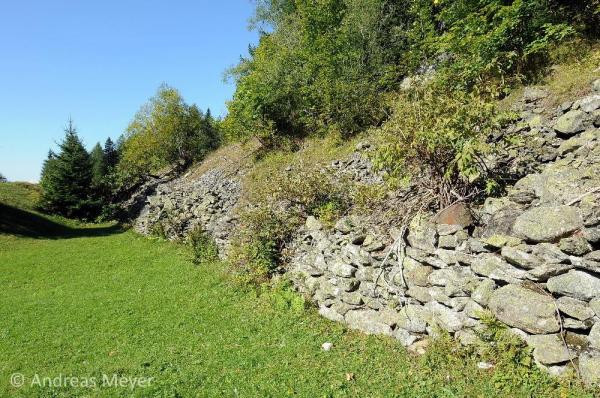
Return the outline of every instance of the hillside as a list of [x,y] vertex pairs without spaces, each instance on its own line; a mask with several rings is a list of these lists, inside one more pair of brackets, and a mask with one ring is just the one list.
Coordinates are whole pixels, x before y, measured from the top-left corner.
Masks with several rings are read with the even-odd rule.
[[219,149],[205,164],[168,183],[158,186],[133,224],[138,232],[179,239],[200,228],[211,235],[236,276],[246,282],[263,283],[267,276],[292,280],[294,288],[318,306],[320,315],[362,332],[392,336],[413,351],[433,337],[446,332],[467,346],[477,346],[484,338],[490,317],[499,320],[532,348],[536,364],[554,375],[574,374],[590,385],[599,380],[598,301],[600,297],[598,226],[600,143],[600,79],[596,61],[580,65],[580,74],[573,76],[563,64],[548,77],[545,84],[526,88],[505,101],[518,116],[500,132],[511,140],[495,139],[500,148],[487,162],[497,168],[511,181],[495,197],[475,188],[453,199],[448,207],[435,208],[437,202],[422,179],[413,179],[408,185],[392,187],[373,164],[379,142],[366,142],[362,136],[339,144],[327,139],[308,140],[298,152],[273,152],[259,158],[231,161],[227,154],[240,153],[240,147]]

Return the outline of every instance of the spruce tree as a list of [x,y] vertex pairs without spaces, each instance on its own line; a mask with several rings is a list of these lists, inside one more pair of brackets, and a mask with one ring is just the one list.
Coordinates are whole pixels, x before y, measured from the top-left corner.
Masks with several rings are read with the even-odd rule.
[[90,157],[79,138],[71,120],[65,130],[65,137],[59,146],[60,150],[57,156],[50,152],[44,166],[40,183],[43,189],[42,200],[48,210],[69,217],[79,217],[88,218],[94,215],[94,204],[92,198],[92,165]]
[[103,173],[105,176],[113,172],[119,160],[119,155],[117,147],[111,139],[107,137],[106,143],[105,141],[103,152],[104,156],[103,157],[104,161],[103,166]]

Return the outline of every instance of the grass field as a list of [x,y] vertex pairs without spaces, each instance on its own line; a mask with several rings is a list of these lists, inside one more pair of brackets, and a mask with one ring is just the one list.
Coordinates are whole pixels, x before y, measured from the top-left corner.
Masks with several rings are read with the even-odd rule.
[[[453,351],[455,346],[445,341],[436,342],[428,354],[417,358],[409,356],[401,346],[391,339],[372,337],[349,331],[320,317],[311,309],[303,309],[299,298],[282,289],[260,295],[241,288],[229,280],[223,264],[200,267],[192,266],[186,247],[148,239],[110,225],[76,225],[28,212],[28,227],[24,229],[12,224],[23,211],[5,205],[0,216],[4,223],[0,239],[0,397],[283,397],[491,397],[594,396],[571,383],[554,381],[532,366],[499,366],[491,370],[479,370],[476,365],[480,358],[465,351]],[[113,385],[115,375],[128,382],[143,383],[134,388]],[[24,387],[11,386],[11,376],[16,373],[24,376]],[[333,342],[333,349],[327,352],[320,350],[323,342]],[[89,386],[68,386],[75,381]],[[33,233],[38,223],[42,232]]]

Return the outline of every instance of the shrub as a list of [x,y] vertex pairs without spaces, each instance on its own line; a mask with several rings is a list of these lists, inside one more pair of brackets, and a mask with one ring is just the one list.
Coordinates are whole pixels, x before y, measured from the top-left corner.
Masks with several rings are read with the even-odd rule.
[[474,185],[493,186],[493,178],[484,158],[493,150],[485,141],[496,132],[510,119],[508,114],[500,114],[488,97],[471,92],[457,91],[446,92],[441,86],[429,85],[400,95],[394,103],[392,117],[379,131],[382,143],[374,157],[375,166],[386,173],[392,183],[418,175],[428,177],[422,179],[430,190],[438,197],[440,205],[445,206],[459,197],[466,195]]
[[239,278],[245,282],[257,285],[267,281],[272,274],[276,272],[277,268],[282,262],[284,245],[290,241],[293,233],[301,223],[301,219],[294,215],[268,205],[263,204],[259,207],[254,207],[241,213],[241,227],[234,239],[234,243],[230,259]]
[[193,255],[192,262],[197,265],[205,265],[210,264],[218,260],[218,248],[214,240],[210,234],[205,231],[202,227],[198,225],[189,232],[187,239]]

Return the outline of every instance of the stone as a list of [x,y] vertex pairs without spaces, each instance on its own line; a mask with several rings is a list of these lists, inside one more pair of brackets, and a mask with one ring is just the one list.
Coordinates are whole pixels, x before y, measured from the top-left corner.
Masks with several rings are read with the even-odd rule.
[[310,231],[312,231],[321,230],[323,227],[322,223],[313,216],[309,216],[306,220],[305,225],[306,229]]
[[513,225],[518,216],[522,213],[521,207],[505,198],[498,199],[494,198],[488,198],[484,204],[484,213],[487,215],[484,217],[485,227],[482,236],[484,238],[495,235],[512,235]]
[[416,355],[423,355],[425,354],[427,349],[431,343],[431,339],[426,338],[424,339],[419,340],[407,347],[407,349],[411,354]]
[[415,285],[418,286],[428,286],[428,276],[433,272],[433,267],[427,265],[425,266],[421,265],[418,263],[408,266],[406,262],[405,263],[404,278],[409,286]]
[[349,217],[344,217],[339,220],[336,223],[334,227],[336,230],[344,234],[351,232],[356,225],[353,219]]
[[353,293],[344,293],[340,295],[340,299],[344,302],[348,304],[355,305],[360,305],[364,303],[363,298],[360,293],[356,292],[351,292]]
[[578,101],[580,109],[585,112],[590,113],[594,111],[599,108],[600,108],[600,95],[596,94],[584,98]]
[[579,358],[579,369],[581,377],[585,384],[589,386],[595,386],[600,385],[600,353],[583,353]]
[[430,311],[432,318],[432,323],[436,324],[444,330],[451,332],[455,332],[463,328],[465,324],[466,318],[464,314],[455,311],[437,302],[433,301],[426,304],[425,307]]
[[592,327],[594,323],[592,319],[590,319],[583,321],[571,318],[564,318],[563,321],[563,328],[571,330],[581,330],[583,331],[588,330]]
[[568,296],[581,300],[588,301],[595,298],[600,297],[600,279],[586,272],[578,270],[571,270],[565,274],[550,278],[547,283],[547,288],[550,292]]
[[437,230],[439,237],[443,236],[452,235],[459,231],[463,230],[463,227],[459,225],[453,224],[438,224],[437,226]]
[[476,258],[471,267],[476,274],[485,276],[492,279],[503,281],[510,283],[519,283],[521,279],[525,279],[527,272],[514,267],[500,257],[492,254],[483,254]]
[[473,221],[472,213],[469,208],[466,204],[462,202],[458,202],[444,209],[437,214],[433,221],[437,224],[457,225],[465,228],[472,225]]
[[377,311],[373,310],[350,310],[345,316],[346,323],[350,328],[359,330],[367,334],[375,334],[392,335],[392,328],[381,320]]
[[344,316],[338,313],[333,309],[329,307],[321,306],[319,308],[319,314],[327,319],[328,319],[335,322],[339,322],[343,323],[344,321]]
[[572,135],[582,131],[585,129],[585,123],[587,118],[587,114],[580,110],[570,110],[559,118],[553,128],[558,132],[567,135]]
[[512,264],[520,267],[526,269],[532,269],[540,265],[541,265],[541,259],[534,255],[518,248],[519,247],[504,246],[501,250],[501,256],[507,261]]
[[480,319],[481,315],[484,311],[484,309],[481,305],[474,301],[475,300],[469,299],[466,303],[463,309],[464,313],[471,318]]
[[483,240],[484,243],[492,248],[501,248],[505,246],[516,246],[521,243],[521,239],[506,235],[499,234],[495,234],[488,237]]
[[437,241],[437,231],[434,225],[420,217],[417,217],[411,221],[407,238],[409,244],[413,247],[430,253],[434,251]]
[[564,141],[557,150],[560,156],[564,156],[572,152],[574,152],[586,144],[586,141],[579,136],[576,136]]
[[333,348],[333,344],[330,342],[326,342],[322,344],[321,349],[324,351],[329,351]]
[[356,266],[363,265],[368,265],[372,263],[372,259],[368,252],[367,252],[357,245],[352,244],[348,244],[342,248],[341,252],[341,256],[347,261],[351,264]]
[[398,328],[393,331],[392,336],[400,342],[404,347],[408,347],[409,346],[419,339],[418,337],[411,334],[406,330],[404,329]]
[[565,314],[579,320],[587,320],[595,315],[594,311],[589,307],[586,302],[572,298],[568,297],[561,297],[557,299],[557,304],[560,311]]
[[411,297],[412,297],[422,303],[428,302],[432,300],[432,298],[428,288],[419,286],[410,286],[406,294]]
[[579,211],[575,208],[567,206],[543,206],[530,209],[518,216],[513,227],[515,233],[530,241],[537,242],[550,242],[566,236],[575,231],[583,227],[583,222]]
[[564,113],[570,110],[573,105],[573,101],[564,101],[559,107],[560,111]]
[[567,238],[561,239],[558,246],[560,250],[566,253],[577,256],[582,256],[592,251],[592,247],[583,236],[572,236]]
[[492,294],[496,287],[496,283],[490,279],[483,279],[478,285],[472,294],[471,297],[475,302],[483,306],[487,306],[490,298]]
[[465,329],[455,332],[454,336],[456,340],[458,340],[461,345],[466,346],[477,344],[480,340],[476,333],[472,330],[468,329]]
[[539,266],[527,272],[527,279],[538,282],[545,282],[550,278],[555,276],[560,275],[575,267],[573,265],[563,264],[555,264],[546,262]]
[[341,277],[349,278],[354,277],[357,271],[357,268],[345,262],[340,259],[336,259],[334,262],[329,265],[329,270],[334,274]]
[[489,303],[489,307],[493,314],[501,321],[510,326],[518,328],[530,333],[537,334],[554,333],[560,331],[560,326],[556,316],[556,310],[554,301],[551,297],[517,285],[509,284],[494,291],[491,296]]
[[438,247],[448,249],[453,249],[457,247],[459,243],[456,235],[444,235],[439,237],[438,243]]
[[355,279],[344,278],[340,278],[340,280],[338,280],[338,286],[343,290],[346,292],[352,292],[356,291],[359,287],[361,282],[359,280]]
[[559,334],[547,334],[545,335],[532,335],[527,338],[527,343],[534,348],[533,353],[534,359],[538,362],[545,365],[550,365],[562,363],[571,360],[575,358],[575,353],[566,347],[562,339]]
[[411,304],[408,304],[400,309],[397,319],[397,327],[415,333],[423,333],[426,331],[427,321],[431,318],[428,312],[423,306]]
[[532,253],[546,263],[555,264],[565,264],[569,263],[569,256],[564,253],[556,246],[550,243],[541,243],[532,247]]
[[600,93],[600,79],[596,79],[592,84],[592,90],[593,92]]
[[596,323],[592,328],[588,337],[589,342],[591,347],[600,350],[600,323]]
[[527,103],[535,102],[542,99],[547,97],[549,95],[547,91],[544,90],[536,87],[526,87],[523,96],[524,101]]
[[589,305],[592,310],[593,310],[597,317],[600,317],[600,297],[593,299],[589,302]]

